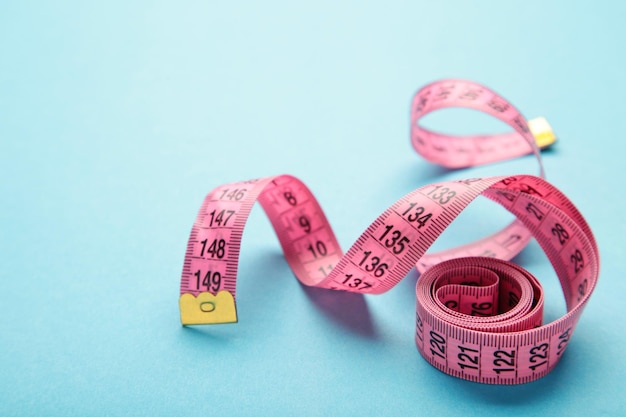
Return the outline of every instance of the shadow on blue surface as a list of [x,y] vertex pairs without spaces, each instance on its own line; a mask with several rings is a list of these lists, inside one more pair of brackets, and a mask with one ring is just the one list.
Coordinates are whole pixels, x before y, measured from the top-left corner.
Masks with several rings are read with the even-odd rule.
[[341,291],[334,291],[301,285],[301,287],[308,298],[328,317],[337,324],[350,331],[361,336],[373,339],[377,338],[377,333],[373,324],[371,315],[364,296],[361,294],[352,293]]
[[199,326],[181,326],[181,332],[186,341],[196,341],[211,342],[215,346],[214,344],[224,345],[230,343],[232,338],[231,336],[216,332],[216,326],[210,326],[203,325]]

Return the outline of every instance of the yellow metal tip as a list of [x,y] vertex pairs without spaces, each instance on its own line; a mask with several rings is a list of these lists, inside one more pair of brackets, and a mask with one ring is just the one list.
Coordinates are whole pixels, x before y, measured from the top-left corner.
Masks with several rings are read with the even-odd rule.
[[528,121],[528,126],[530,131],[534,137],[537,145],[541,149],[547,148],[556,142],[557,139],[551,127],[545,118],[541,117],[537,117]]
[[237,314],[233,295],[230,292],[223,290],[214,295],[209,292],[200,292],[197,297],[189,293],[182,294],[179,300],[181,319],[181,324],[184,325],[237,323]]

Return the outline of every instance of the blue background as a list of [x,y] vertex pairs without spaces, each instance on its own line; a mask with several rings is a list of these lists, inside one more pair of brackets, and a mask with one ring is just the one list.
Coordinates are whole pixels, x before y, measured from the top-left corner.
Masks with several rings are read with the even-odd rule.
[[[522,2],[413,1],[372,4],[328,1],[295,5],[290,2],[0,2],[0,415],[264,415],[491,415],[544,414],[559,415],[625,415],[623,299],[626,268],[623,175],[626,87],[624,81],[624,6],[615,2]],[[560,140],[544,157],[548,179],[571,198],[591,224],[601,249],[601,279],[562,361],[552,373],[536,382],[519,386],[488,386],[455,379],[432,368],[417,352],[413,339],[415,270],[386,295],[364,296],[304,288],[285,264],[276,238],[261,209],[254,209],[244,235],[238,283],[239,325],[182,328],[178,310],[179,279],[188,234],[204,194],[223,183],[283,173],[299,176],[316,193],[345,250],[378,214],[404,194],[429,182],[486,175],[539,172],[532,157],[462,171],[447,171],[422,160],[409,145],[409,106],[413,93],[424,84],[445,77],[466,78],[486,84],[513,102],[527,117],[546,116]],[[495,204],[478,201],[435,244],[440,248],[467,241],[503,226],[511,217]],[[547,291],[546,321],[560,317],[566,310],[554,272],[536,242],[515,260],[539,276]],[[425,120],[432,127],[453,133],[499,130],[501,124],[470,111],[445,110]]]

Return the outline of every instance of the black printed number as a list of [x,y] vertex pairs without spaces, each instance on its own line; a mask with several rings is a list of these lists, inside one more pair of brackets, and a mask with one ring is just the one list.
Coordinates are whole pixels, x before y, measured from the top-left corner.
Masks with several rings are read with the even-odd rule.
[[225,254],[225,250],[226,242],[224,239],[215,239],[208,245],[208,239],[205,239],[200,242],[202,244],[201,253],[202,258],[206,254],[210,255],[213,258],[217,257],[219,259],[223,258]]
[[453,198],[456,196],[456,192],[449,189],[448,187],[444,187],[440,185],[436,185],[427,195],[429,196],[434,200],[442,204],[447,204]]
[[576,274],[577,273],[584,267],[584,260],[582,252],[578,249],[577,248],[571,256],[570,257],[570,261],[574,264],[574,268]]
[[499,374],[505,372],[515,372],[515,350],[508,351],[502,350],[495,350],[494,355],[493,365],[494,365],[493,371]]
[[585,295],[587,291],[588,287],[588,280],[586,277],[578,286],[577,291],[578,289],[578,297],[577,301],[580,301]]
[[529,365],[529,369],[534,371],[538,368],[542,366],[547,364],[548,348],[548,343],[542,343],[542,344],[535,346],[530,349],[530,356],[529,360],[533,365]]
[[490,315],[489,312],[491,311],[492,307],[492,303],[490,302],[483,302],[481,303],[472,303],[472,308],[471,315],[474,316],[481,316],[485,317]]
[[379,237],[379,241],[383,242],[386,247],[392,249],[393,253],[398,254],[402,253],[407,245],[411,242],[408,237],[402,235],[402,232],[399,230],[394,230],[394,225],[386,225],[383,234]]
[[372,251],[363,251],[364,256],[358,266],[364,266],[365,264],[364,269],[369,272],[372,272],[374,276],[378,277],[382,277],[388,268],[388,264],[384,263],[381,263],[381,258],[377,256],[370,257]]
[[343,284],[351,288],[355,288],[361,290],[367,289],[372,287],[373,286],[369,283],[365,282],[362,278],[357,278],[352,275],[354,274],[345,274],[345,278],[346,277],[342,283]]
[[289,204],[292,206],[293,206],[297,205],[297,201],[296,198],[291,191],[287,191],[283,193],[283,196],[288,203]]
[[564,245],[570,237],[569,234],[560,223],[555,223],[554,227],[551,229],[552,235],[556,236],[558,239],[561,245]]
[[225,189],[220,197],[220,201],[221,200],[225,199],[238,201],[240,200],[244,197],[247,190],[245,189]]
[[471,369],[478,370],[479,356],[478,357],[479,350],[468,348],[470,347],[459,346],[460,353],[457,355],[458,361],[457,363],[460,368],[464,370],[467,369]]
[[327,255],[327,249],[325,244],[321,241],[316,241],[315,245],[311,244],[306,248],[313,254],[314,258],[323,257]]
[[433,356],[437,356],[445,360],[445,355],[446,341],[443,336],[431,330],[430,333],[430,338],[431,352]]
[[218,291],[220,287],[221,283],[221,274],[218,272],[207,271],[206,274],[202,275],[201,270],[197,270],[193,275],[196,276],[197,286],[198,291],[201,289],[201,285],[205,287],[209,291]]
[[418,224],[418,229],[425,226],[426,222],[431,219],[433,213],[425,213],[425,207],[420,206],[416,203],[410,203],[408,208],[401,214],[410,222],[414,222]]
[[544,214],[537,206],[532,203],[528,203],[526,207],[526,211],[533,214],[536,218],[536,219],[540,221],[544,218]]
[[298,222],[300,226],[305,232],[306,233],[310,233],[311,231],[311,226],[310,221],[306,215],[303,215],[298,218]]
[[571,333],[571,327],[567,329],[558,337],[559,341],[559,342],[557,346],[557,356],[560,356],[564,351],[570,339]]
[[209,213],[210,219],[209,227],[211,227],[215,224],[218,226],[226,226],[231,217],[235,212],[234,210],[225,210],[225,209],[218,212],[215,210]]

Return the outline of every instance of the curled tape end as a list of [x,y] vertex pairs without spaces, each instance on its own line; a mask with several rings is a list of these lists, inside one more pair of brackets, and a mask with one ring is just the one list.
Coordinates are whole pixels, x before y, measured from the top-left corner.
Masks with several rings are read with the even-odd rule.
[[528,121],[528,126],[531,132],[535,139],[537,145],[540,149],[544,149],[549,147],[556,142],[556,137],[551,127],[545,118],[541,117],[537,117]]
[[219,291],[216,295],[206,292],[199,293],[197,297],[189,293],[182,294],[179,300],[181,319],[181,324],[184,325],[237,323],[237,314],[233,295],[227,291]]

